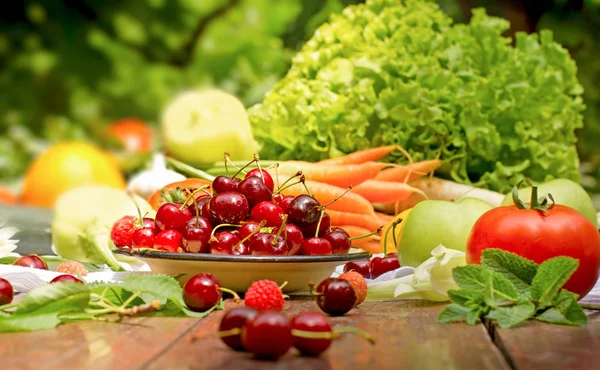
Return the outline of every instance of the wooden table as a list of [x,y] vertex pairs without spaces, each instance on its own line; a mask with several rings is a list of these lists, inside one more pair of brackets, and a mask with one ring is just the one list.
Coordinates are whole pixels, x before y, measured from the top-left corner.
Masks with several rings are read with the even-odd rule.
[[[475,369],[600,369],[600,313],[588,313],[590,321],[586,327],[578,328],[529,322],[522,327],[505,330],[480,324],[473,326],[462,324],[438,324],[435,319],[445,304],[435,304],[418,301],[395,301],[391,302],[365,302],[345,316],[331,319],[335,325],[357,327],[370,332],[378,341],[374,347],[360,337],[347,334],[337,341],[319,358],[300,357],[294,349],[277,361],[254,360],[249,354],[232,351],[217,338],[210,337],[191,343],[190,336],[215,332],[224,311],[215,312],[204,319],[182,318],[134,318],[120,324],[93,322],[63,325],[56,329],[30,333],[0,334],[0,369],[107,369],[111,370],[130,369],[240,369],[340,369]],[[319,310],[314,302],[303,299],[293,299],[286,304],[285,312],[292,314],[305,310]],[[227,301],[226,309],[237,304]]]

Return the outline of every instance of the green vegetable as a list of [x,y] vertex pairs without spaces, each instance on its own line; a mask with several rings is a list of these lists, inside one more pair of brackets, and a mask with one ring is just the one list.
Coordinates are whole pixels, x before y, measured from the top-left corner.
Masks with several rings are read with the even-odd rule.
[[[314,161],[380,145],[397,144],[407,149],[415,160],[431,159],[440,154],[445,164],[439,173],[456,181],[505,192],[524,176],[540,182],[556,178],[580,179],[579,161],[575,146],[575,130],[582,127],[582,88],[576,77],[576,66],[566,50],[554,41],[550,31],[531,34],[517,33],[514,47],[502,34],[509,28],[509,23],[502,19],[488,16],[483,9],[475,9],[469,25],[455,25],[432,1],[414,0],[369,0],[366,4],[349,7],[319,28],[294,59],[290,70],[265,97],[263,102],[249,109],[250,120],[263,158],[294,159]],[[407,160],[390,158],[398,162]]]
[[99,283],[83,284],[67,282],[48,284],[34,289],[29,292],[18,302],[0,306],[0,332],[32,331],[53,328],[63,323],[85,320],[110,321],[119,322],[123,317],[132,316],[204,317],[214,310],[223,309],[223,301],[206,312],[195,312],[190,310],[185,306],[182,295],[182,289],[178,282],[172,277],[163,275],[130,275],[119,283]]
[[465,252],[467,239],[473,225],[481,215],[492,208],[488,203],[479,199],[466,197],[453,202],[442,200],[426,200],[419,203],[413,208],[408,216],[402,221],[403,225],[397,248],[399,261],[402,266],[418,266],[430,257],[432,250],[441,244],[447,248]]
[[140,208],[142,215],[147,214],[151,218],[154,214],[154,210],[146,201],[136,195],[130,196],[125,190],[95,185],[76,188],[63,194],[56,202],[51,228],[53,245],[56,253],[64,258],[84,262],[99,264],[105,264],[114,271],[122,271],[123,267],[119,265],[117,258],[111,251],[115,248],[110,237],[110,231],[114,223],[120,218],[126,215],[138,216],[136,205]]
[[470,324],[474,324],[478,318],[486,318],[496,320],[501,328],[513,327],[532,317],[544,322],[580,326],[586,323],[587,319],[581,305],[577,303],[578,296],[561,288],[578,266],[578,261],[568,257],[557,257],[549,259],[539,266],[532,262],[517,255],[497,249],[488,249],[483,252],[481,265],[471,265],[455,267],[453,271],[453,278],[460,289],[447,291],[453,303],[446,307],[440,314],[438,321],[444,323],[464,320]]
[[[596,228],[598,228],[598,221],[595,207],[591,198],[581,185],[568,179],[557,179],[538,185],[538,194],[544,196],[550,193],[556,203],[572,208],[579,212],[591,221]],[[531,199],[531,187],[519,188],[519,199]],[[513,200],[512,193],[508,193],[503,200],[502,205],[510,205],[514,204]]]

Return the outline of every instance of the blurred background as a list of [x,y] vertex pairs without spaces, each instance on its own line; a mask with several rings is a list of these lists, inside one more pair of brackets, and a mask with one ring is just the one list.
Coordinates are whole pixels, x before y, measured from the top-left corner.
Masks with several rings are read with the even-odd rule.
[[[239,97],[247,107],[259,102],[264,94],[288,69],[291,57],[329,16],[361,0],[42,0],[32,1],[4,2],[0,6],[0,162],[0,196],[8,199],[20,190],[32,159],[49,146],[67,139],[88,140],[114,153],[120,170],[127,174],[146,164],[150,150],[158,145],[156,132],[161,110],[174,95],[188,88],[210,84],[215,85]],[[551,28],[556,40],[569,50],[578,67],[579,79],[585,90],[584,99],[587,108],[584,114],[585,127],[579,132],[579,152],[582,162],[583,184],[594,196],[598,208],[600,203],[600,51],[598,32],[600,24],[600,0],[567,1],[563,0],[438,0],[440,7],[458,23],[468,22],[473,7],[485,7],[490,15],[500,16],[511,21],[511,35],[518,31],[533,32]],[[52,165],[43,169],[51,173]]]

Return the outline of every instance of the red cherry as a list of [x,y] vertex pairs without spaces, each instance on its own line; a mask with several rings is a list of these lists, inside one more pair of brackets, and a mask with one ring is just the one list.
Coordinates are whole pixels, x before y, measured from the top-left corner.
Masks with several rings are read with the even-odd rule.
[[192,217],[201,216],[202,216],[202,207],[211,200],[210,196],[206,194],[203,194],[196,198],[196,202],[194,203],[193,201],[188,204],[188,210],[189,210]]
[[31,254],[23,256],[16,259],[13,263],[13,265],[32,268],[40,269],[44,270],[48,270],[48,266],[42,258],[35,254]]
[[272,198],[272,193],[263,182],[261,179],[255,176],[251,176],[244,179],[238,186],[238,191],[246,197],[251,208],[262,201],[270,201]]
[[332,254],[332,248],[330,243],[326,239],[317,237],[310,237],[302,241],[301,252],[302,255],[323,255]]
[[182,235],[177,231],[171,229],[169,230],[165,230],[161,232],[155,237],[154,244],[154,249],[159,250],[170,252],[178,252],[181,247],[181,243]]
[[278,203],[278,204],[282,209],[286,214],[289,205],[295,198],[294,196],[288,195],[289,196],[284,196]]
[[213,228],[208,221],[202,217],[191,219],[187,226],[182,234],[182,244],[183,250],[189,253],[207,253],[209,250],[209,242]]
[[168,230],[174,230],[181,233],[186,226],[188,221],[192,218],[190,211],[187,207],[180,208],[180,205],[172,203],[163,203],[157,211],[155,220],[156,224],[161,231]]
[[286,232],[281,234],[285,237],[288,250],[288,255],[295,255],[300,253],[302,244],[304,238],[300,229],[295,225],[287,222],[286,227]]
[[243,239],[254,232],[255,230],[260,228],[259,222],[255,222],[251,221],[252,222],[247,222],[242,225],[242,226],[238,228],[238,235],[240,239]]
[[318,285],[316,289],[316,301],[318,306],[326,313],[333,316],[340,316],[350,311],[357,304],[357,294],[350,282],[344,279],[338,278],[327,278]]
[[256,316],[253,320],[247,322],[242,331],[242,340],[243,346],[257,357],[268,358],[277,358],[286,354],[293,344],[294,339],[291,333],[291,326],[287,317],[282,313],[278,311],[263,311]]
[[337,229],[326,234],[323,238],[327,240],[330,244],[332,248],[332,254],[344,254],[349,253],[351,246],[351,242],[347,233],[339,230],[342,229]]
[[214,211],[210,209],[210,201],[209,201],[205,203],[204,204],[201,209],[201,216],[207,219],[211,224],[211,225],[215,226],[219,225],[221,221],[220,220],[217,216]]
[[249,203],[245,196],[238,192],[225,192],[214,195],[209,204],[209,207],[219,221],[219,223],[236,224],[246,219],[249,211]]
[[233,254],[233,250],[234,246],[240,243],[241,239],[235,233],[231,231],[226,230],[218,232],[214,235],[214,239],[210,240],[209,249],[211,254]]
[[[319,312],[301,312],[292,319],[291,324],[292,330],[314,333],[332,333],[332,328],[326,316]],[[317,356],[327,350],[330,346],[332,342],[332,338],[312,338],[297,336],[294,335],[294,347],[299,350],[302,355],[313,356]]]
[[14,297],[14,289],[11,283],[7,280],[3,278],[0,278],[0,306],[3,305],[11,303]]
[[387,272],[392,271],[400,267],[400,265],[397,256],[391,255],[393,256],[380,257],[376,257],[372,258],[370,262],[371,278],[374,279]]
[[64,274],[56,277],[51,280],[50,283],[65,282],[72,282],[84,284],[82,283],[84,282],[74,276],[69,274]]
[[371,279],[371,275],[370,262],[367,258],[363,260],[358,260],[347,262],[344,266],[343,270],[344,272],[355,271],[359,273],[364,277],[367,279]]
[[146,228],[150,229],[154,234],[155,235],[159,233],[161,231],[160,230],[156,224],[155,220],[151,218],[146,217],[144,218],[143,219],[143,227]]
[[318,224],[319,226],[319,232],[318,236],[321,237],[325,235],[329,231],[331,224],[331,220],[329,215],[325,212],[321,221],[320,226],[318,220],[306,226],[301,228],[304,237],[307,238],[314,237],[316,233]]
[[219,303],[222,297],[222,293],[219,282],[214,275],[207,273],[201,273],[191,277],[184,286],[183,291],[183,299],[185,304],[193,311],[202,312],[206,311]]
[[250,240],[249,247],[251,251],[252,255],[287,255],[288,249],[285,239],[280,235],[280,236],[270,233],[258,233]]
[[[260,169],[256,168],[251,170],[245,175],[245,178],[252,177],[252,176],[260,178],[264,183],[268,189],[272,192],[274,191],[274,182],[272,177],[267,171],[263,169],[259,170]],[[264,176],[265,177],[261,177],[261,170],[262,172],[262,176]]]
[[314,198],[305,194],[300,194],[291,201],[287,207],[286,212],[288,215],[288,221],[302,228],[318,221],[321,213],[321,207],[319,202]]
[[132,248],[154,248],[155,239],[156,235],[153,229],[144,227],[139,229],[135,230],[132,236]]
[[283,199],[284,195],[281,194],[281,193],[277,193],[273,195],[272,200],[274,203],[279,205],[279,204]]
[[236,178],[233,179],[229,177],[221,175],[222,176],[218,176],[213,180],[212,185],[213,192],[216,194],[226,192],[237,191],[238,187],[239,181],[233,181],[235,180],[240,180]]
[[259,222],[264,220],[266,222],[265,227],[279,227],[282,223],[282,217],[284,213],[281,207],[270,201],[262,201],[253,207],[250,213],[250,219],[254,221]]
[[[257,310],[247,307],[234,307],[225,313],[221,321],[219,329],[220,332],[229,331],[235,329],[243,329],[246,323],[254,319],[258,314]],[[241,337],[241,333],[236,335],[227,335],[220,338],[229,347],[237,351],[245,350]]]

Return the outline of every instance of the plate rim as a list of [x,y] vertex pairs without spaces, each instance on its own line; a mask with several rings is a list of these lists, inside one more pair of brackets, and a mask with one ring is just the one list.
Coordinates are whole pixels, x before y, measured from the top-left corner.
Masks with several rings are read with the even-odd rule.
[[368,251],[343,254],[320,255],[308,256],[301,255],[289,256],[242,256],[202,253],[172,252],[149,250],[136,251],[132,250],[117,250],[113,253],[139,258],[200,262],[238,262],[261,263],[299,263],[332,262],[344,262],[362,259],[367,259],[371,257],[372,253]]

